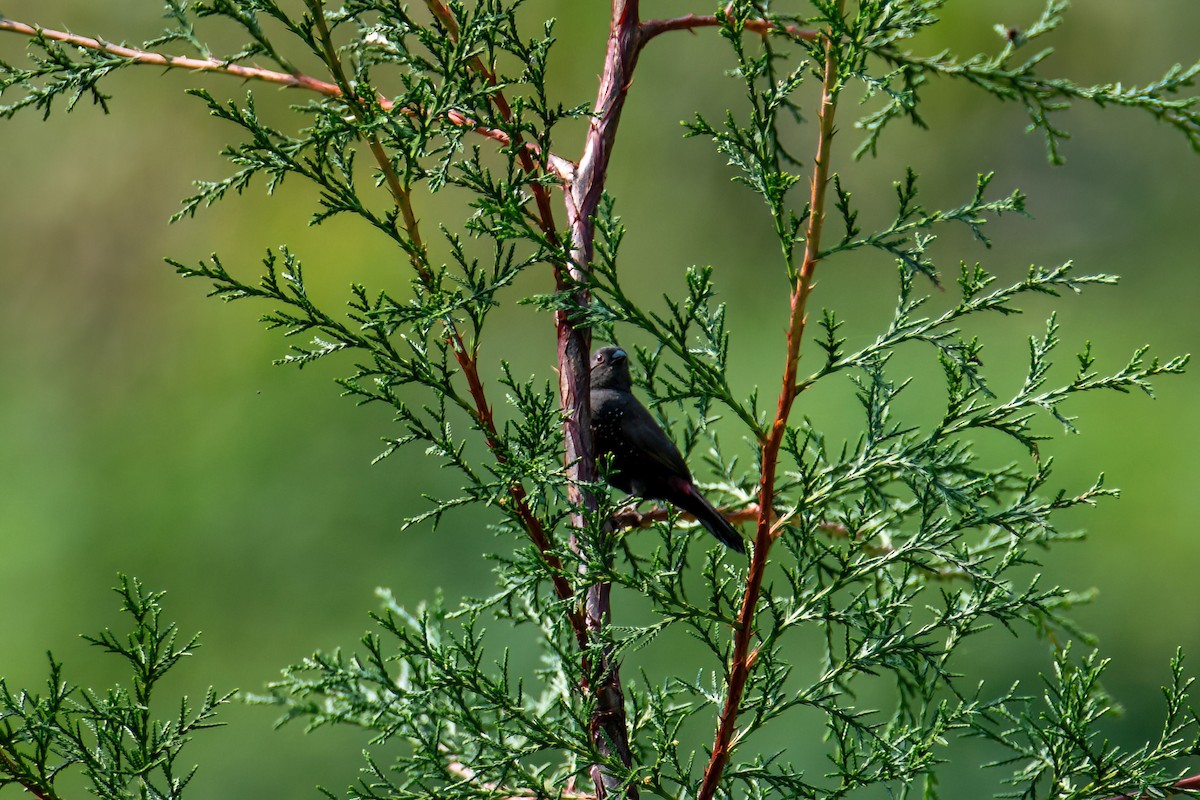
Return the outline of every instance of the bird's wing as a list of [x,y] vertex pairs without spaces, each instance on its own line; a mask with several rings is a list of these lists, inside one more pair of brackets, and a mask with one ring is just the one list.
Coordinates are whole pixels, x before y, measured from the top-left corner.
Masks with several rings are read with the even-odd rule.
[[687,478],[690,482],[690,472],[680,452],[674,443],[667,435],[650,412],[634,397],[634,402],[630,404],[621,420],[622,431],[630,445],[643,456],[662,466],[667,473]]

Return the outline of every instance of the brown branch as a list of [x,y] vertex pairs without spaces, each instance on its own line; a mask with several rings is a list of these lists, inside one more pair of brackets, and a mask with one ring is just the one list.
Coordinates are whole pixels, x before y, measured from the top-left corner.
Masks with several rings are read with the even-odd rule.
[[[220,59],[171,56],[116,44],[99,39],[36,26],[0,17],[0,31],[7,31],[35,38],[42,38],[117,56],[135,64],[206,73],[213,73],[276,84],[282,87],[303,89],[336,99],[343,98],[343,90],[337,84],[296,72],[286,72],[239,64]],[[446,120],[458,127],[464,128],[507,147],[512,144],[511,138],[503,131],[485,126],[460,111],[452,110],[445,113]],[[574,166],[567,160],[548,152],[546,159],[551,170],[562,180],[568,181]],[[414,115],[420,112],[414,109],[399,107],[391,100],[382,96],[376,96],[375,101],[383,111]],[[527,151],[531,163],[534,156],[540,155],[540,149],[535,143],[524,143],[522,153]],[[522,158],[523,169],[527,165]]]
[[99,39],[30,25],[6,18],[0,17],[0,30],[13,32],[36,38],[43,38],[114,55],[135,63],[159,66],[170,69],[182,69],[192,71],[221,73],[249,80],[256,80],[279,84],[287,88],[302,88],[333,97],[341,97],[341,91],[335,84],[319,80],[303,74],[282,72],[242,65],[219,59],[172,56],[151,52],[112,43]]
[[[405,230],[411,245],[410,262],[427,289],[435,289],[426,250],[412,204],[410,190],[402,184],[391,161],[375,133],[368,134],[369,146],[401,213]],[[460,331],[451,323],[447,323],[452,350],[467,382],[474,406],[474,418],[484,433],[487,445],[500,465],[509,463],[479,374],[476,352],[468,349]],[[560,559],[554,554],[549,534],[542,522],[532,511],[523,485],[514,482],[508,487],[514,513],[520,521],[552,573],[552,584],[558,597],[569,604],[574,598],[574,591],[563,575],[564,570]],[[326,61],[335,76],[339,96],[349,98],[348,102],[360,117],[365,111],[360,100],[351,91],[323,16],[321,0],[307,0],[319,33]],[[567,615],[580,647],[586,651],[588,640],[583,618],[576,608],[568,608]],[[458,29],[451,15],[435,0],[429,0],[431,7],[438,6],[452,26],[452,35],[457,36]],[[492,99],[499,98],[505,121],[511,121],[511,111],[498,93]],[[529,171],[535,170],[528,149],[521,147],[521,153],[527,161]],[[545,219],[551,235],[555,232],[547,206]],[[477,67],[486,72],[480,60],[476,59]],[[494,85],[494,77],[487,73],[488,80]],[[545,195],[545,187],[538,187]]]
[[[570,292],[577,307],[586,307],[591,301],[587,286],[594,249],[595,220],[622,111],[640,49],[638,0],[612,0],[608,43],[598,93],[583,150],[568,190],[564,193],[571,236],[571,258],[566,270],[559,270],[555,277],[559,292]],[[568,466],[569,498],[574,510],[570,520],[575,531],[584,529],[588,515],[597,511],[597,500],[584,487],[598,478],[590,427],[590,329],[574,327],[566,310],[557,313],[560,403],[564,413],[565,460]],[[598,647],[592,669],[595,703],[590,726],[591,739],[598,752],[629,767],[632,763],[619,667],[612,659],[610,647]],[[602,581],[585,589],[585,622],[593,641],[598,641],[609,622],[611,584]],[[598,800],[604,800],[620,786],[610,771],[595,763],[590,771]],[[632,785],[625,790],[626,797],[636,800],[639,791]]]
[[[587,647],[587,630],[582,616],[573,604],[574,592],[563,574],[565,570],[559,558],[554,554],[549,536],[542,521],[535,515],[529,505],[526,491],[521,483],[514,483],[509,488],[509,494],[513,504],[513,512],[521,521],[531,539],[539,551],[543,560],[553,573],[552,582],[556,595],[568,605],[567,615],[578,643],[584,651]],[[462,341],[455,330],[452,342],[454,354],[467,380],[469,390],[476,408],[476,421],[484,432],[487,444],[499,464],[505,465],[509,462],[500,444],[500,439],[493,415],[478,373],[477,360],[466,351]]]
[[[583,655],[584,691],[589,691],[589,682],[597,695],[597,712],[593,720],[593,738],[601,752],[608,753],[608,743],[615,742],[625,765],[631,764],[619,678],[605,655],[590,656],[591,639],[601,629],[591,611],[591,593],[589,589],[586,616],[576,607],[568,607],[567,615]],[[502,465],[508,462],[478,370],[476,353],[468,349],[458,329],[448,324],[450,345],[466,379],[475,408],[474,415],[496,460]],[[547,529],[531,510],[524,487],[518,482],[508,487],[514,514],[519,518],[553,575],[552,582],[556,595],[569,604],[575,597],[559,558],[554,554]],[[421,280],[428,285],[433,280],[407,188],[402,185],[378,139],[372,133],[369,144],[401,213],[412,247],[410,258]],[[540,228],[553,248],[559,241],[547,187],[537,182],[530,184],[538,211],[536,218]],[[564,314],[558,319],[559,341],[582,341],[583,373],[560,361],[560,374],[581,374],[587,382],[588,350],[590,345],[585,332],[572,327]],[[326,57],[338,80],[339,96],[350,96],[319,7],[320,0],[308,0],[318,25]],[[524,171],[532,176],[539,170],[532,157],[539,150],[496,130],[506,144],[515,146]],[[439,20],[452,39],[460,35],[456,19],[439,0],[425,0],[432,14]],[[502,92],[497,89],[488,97],[505,123],[512,121],[512,110]],[[476,56],[471,65],[491,87],[498,86],[495,74]],[[603,797],[607,787],[600,767],[593,768],[598,796]],[[561,266],[556,272],[560,290],[567,282]],[[571,459],[568,451],[568,463],[578,470],[583,459]],[[594,480],[594,459],[587,457],[592,463],[590,480]],[[615,701],[620,714],[614,714],[611,707]],[[588,431],[586,411],[582,430]],[[636,789],[629,795],[636,798]]]
[[[680,17],[644,21],[639,27],[640,37],[639,47],[644,46],[652,39],[664,33],[681,30],[694,31],[699,28],[720,27],[724,22],[715,15],[688,14]],[[789,24],[783,25],[767,19],[748,19],[744,24],[745,29],[764,35],[774,32],[780,32],[797,39],[815,41],[820,34],[816,31]]]
[[[552,167],[568,187],[565,194],[572,231],[573,257],[568,264],[555,266],[556,289],[566,291],[586,282],[592,255],[593,222],[622,105],[636,56],[637,2],[614,0],[609,49],[596,107],[601,123],[592,122],[582,160],[589,168],[581,170],[559,164]],[[556,312],[561,407],[564,411],[565,462],[567,467],[573,526],[578,531],[586,525],[585,509],[595,511],[597,502],[580,486],[598,477],[590,437],[590,331],[573,325],[566,312]],[[598,751],[608,757],[615,755],[628,768],[632,763],[619,669],[606,649],[591,646],[608,622],[610,585],[603,583],[587,587],[582,618],[576,608],[569,612],[583,655],[584,691],[594,692],[596,705],[590,723],[591,738]],[[529,184],[538,210],[537,223],[552,248],[560,245],[547,187],[535,182]],[[477,55],[471,65],[493,89],[488,97],[505,123],[512,121],[512,112],[493,72]],[[460,35],[457,20],[441,0],[425,0],[427,6],[452,39]],[[608,771],[598,764],[590,769],[598,800],[603,800],[618,784]],[[533,158],[537,150],[521,144],[519,137],[514,141],[523,171],[533,176],[538,170]],[[555,586],[561,598],[567,583],[558,573],[562,564],[543,548],[543,558],[556,569]],[[577,304],[586,304],[589,299],[586,289],[573,291]],[[460,358],[465,374],[474,374],[464,359]],[[636,800],[638,791],[632,786],[625,793]],[[485,425],[493,426],[488,411]],[[573,535],[572,547],[579,551]]]
[[[809,216],[805,236],[805,249],[801,269],[795,277],[791,297],[786,360],[776,416],[762,447],[756,539],[736,629],[725,703],[719,716],[709,762],[696,800],[712,800],[736,740],[737,720],[747,680],[758,653],[751,649],[755,616],[771,545],[779,532],[773,528],[771,510],[774,506],[776,472],[778,457],[797,390],[797,367],[806,319],[806,303],[813,285],[813,278],[820,252],[820,239],[822,230],[837,98],[838,72],[837,45],[826,33],[824,75],[818,118],[818,144],[813,166]],[[845,0],[837,0],[837,13],[842,13]]]
[[[435,289],[433,274],[429,266],[427,253],[411,201],[411,191],[403,184],[377,135],[370,133],[367,137],[370,150],[385,178],[386,183],[401,213],[404,228],[410,242],[409,259],[423,285],[430,290]],[[503,465],[508,463],[489,402],[478,372],[478,362],[474,351],[468,350],[460,332],[451,322],[447,322],[448,336],[455,358],[463,372],[473,404],[475,421],[484,433],[486,443],[499,463]],[[543,523],[532,511],[524,487],[519,483],[512,483],[508,489],[513,511],[537,548],[543,560],[552,572],[552,582],[556,595],[568,604],[575,597],[572,588],[563,575],[564,570],[560,559],[554,554],[549,535]],[[364,116],[363,101],[350,91],[348,82],[324,18],[320,0],[306,0],[316,25],[325,61],[336,81],[335,87],[357,116]],[[576,609],[568,608],[568,619],[582,649],[587,647],[587,636],[582,617]]]
[[[475,408],[475,419],[484,432],[488,447],[501,465],[508,463],[489,402],[479,376],[477,356],[474,351],[469,351],[460,332],[452,323],[447,323],[453,352],[466,380]],[[391,161],[376,135],[369,134],[370,148],[402,213],[405,229],[413,247],[410,261],[427,288],[433,289],[433,276],[428,264],[428,257],[411,202],[411,192],[402,185]],[[554,554],[549,534],[541,520],[535,515],[529,505],[526,492],[522,484],[514,483],[508,487],[514,510],[553,576],[552,583],[557,597],[568,603],[574,599],[574,591],[563,575],[564,570],[560,559]],[[313,8],[327,57],[341,87],[348,87],[326,26],[318,8]],[[581,649],[587,647],[587,636],[582,616],[573,608],[568,608],[568,618]],[[310,0],[315,6],[319,0]]]
[[50,786],[46,785],[30,773],[16,756],[4,747],[0,745],[0,769],[5,770],[15,783],[24,789],[31,795],[39,800],[59,800],[57,795]]
[[[403,217],[403,224],[411,245],[409,252],[410,260],[422,283],[430,290],[435,289],[433,274],[429,266],[427,252],[412,205],[410,189],[402,184],[391,161],[375,133],[368,134],[369,145]],[[484,433],[487,445],[501,466],[508,463],[479,372],[476,352],[468,349],[461,333],[451,321],[446,323],[453,353],[463,372],[474,404],[474,417]],[[569,604],[574,598],[574,591],[563,575],[563,565],[553,551],[548,531],[530,508],[524,486],[514,482],[508,489],[515,513],[552,573],[552,584],[558,597]],[[326,61],[332,71],[344,97],[353,98],[323,16],[322,0],[306,0],[312,12],[321,40]],[[583,618],[576,608],[568,608],[567,615],[580,647],[586,651],[588,642],[587,631]],[[353,109],[361,104],[361,100],[353,99],[348,102]],[[360,117],[365,109],[357,108]]]
[[[1185,791],[1200,792],[1200,774],[1196,774],[1180,780],[1171,785],[1170,789],[1181,792]],[[1138,795],[1119,795],[1106,799],[1109,800],[1149,800],[1157,795],[1149,793]]]
[[[641,513],[633,508],[622,509],[613,515],[611,519],[615,529],[626,529],[647,528],[658,522],[666,521],[674,515],[684,519],[694,521],[695,517],[690,513],[660,506]],[[743,508],[721,508],[720,511],[731,523],[736,524],[757,520],[759,510],[757,504],[752,504]]]
[[[612,523],[618,530],[643,529],[676,516],[684,520],[695,521],[694,515],[673,508],[658,507],[642,512],[632,508],[622,509],[612,516]],[[940,567],[913,563],[914,567],[931,579],[948,581],[968,577],[968,573],[960,566],[950,565]],[[856,544],[859,550],[869,555],[879,557],[890,557],[898,553],[885,530],[873,535],[881,540],[877,543],[862,541]],[[742,508],[720,508],[720,512],[732,523],[737,524],[758,520],[760,508],[756,502]],[[834,539],[853,539],[856,533],[841,523],[830,521],[822,521],[816,524],[816,529]],[[781,522],[776,517],[773,528],[778,529]]]
[[[553,246],[559,243],[547,186],[534,181],[530,186],[538,211],[539,226]],[[481,57],[475,56],[471,65],[494,90],[488,96],[505,123],[512,123],[512,112],[504,94],[499,88],[495,73],[484,64]],[[441,0],[424,0],[431,13],[442,23],[451,39],[457,39],[459,35],[459,26],[452,13]],[[510,143],[517,148],[517,154],[524,171],[531,176],[536,175],[539,170],[533,157],[541,151],[533,143],[523,144],[519,134]],[[550,154],[550,166],[558,177],[566,183],[571,181],[574,166]]]

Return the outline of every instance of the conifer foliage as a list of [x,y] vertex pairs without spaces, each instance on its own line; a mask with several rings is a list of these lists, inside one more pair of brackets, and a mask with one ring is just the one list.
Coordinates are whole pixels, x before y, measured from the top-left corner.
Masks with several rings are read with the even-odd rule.
[[[990,377],[970,327],[979,316],[1019,314],[1023,300],[1116,283],[1116,277],[1037,263],[1013,283],[977,264],[945,269],[928,247],[942,229],[961,225],[986,244],[991,219],[1025,212],[1021,191],[995,192],[991,173],[967,180],[961,206],[928,208],[911,168],[892,185],[894,219],[873,230],[859,216],[854,160],[879,154],[895,124],[925,125],[922,100],[952,80],[1023,108],[1057,164],[1070,105],[1087,103],[1148,114],[1200,151],[1200,98],[1186,94],[1200,68],[1173,66],[1152,84],[1083,86],[1042,71],[1068,3],[1050,0],[1027,28],[1002,28],[990,53],[926,52],[919,34],[938,23],[944,0],[735,1],[683,17],[652,19],[636,0],[614,0],[597,98],[554,98],[547,83],[555,26],[520,0],[295,0],[165,0],[166,30],[138,47],[0,18],[0,32],[28,37],[27,59],[0,65],[0,116],[74,109],[85,99],[110,111],[112,74],[146,64],[198,85],[197,73],[229,74],[248,84],[232,100],[214,78],[187,90],[230,131],[228,176],[199,182],[175,218],[190,217],[233,193],[305,180],[320,192],[312,224],[347,215],[395,245],[406,275],[383,287],[351,283],[343,305],[310,294],[300,253],[281,246],[252,268],[237,254],[168,262],[219,298],[256,307],[290,345],[280,362],[301,367],[327,357],[345,364],[344,393],[395,412],[383,457],[402,451],[458,471],[462,490],[414,511],[406,524],[431,531],[456,507],[483,506],[499,528],[494,588],[408,609],[387,596],[356,652],[318,652],[285,670],[264,694],[247,697],[313,729],[333,725],[363,729],[367,756],[350,798],[822,798],[937,795],[939,767],[957,737],[985,739],[1016,797],[1084,799],[1194,788],[1185,770],[1200,769],[1200,740],[1182,656],[1167,668],[1160,738],[1130,751],[1109,744],[1095,724],[1113,705],[1099,684],[1106,664],[1068,616],[1083,597],[1032,571],[1037,551],[1078,536],[1058,527],[1059,512],[1115,495],[1100,476],[1069,477],[1076,491],[1050,489],[1053,431],[1075,429],[1069,401],[1083,392],[1150,392],[1155,379],[1183,371],[1186,357],[1158,359],[1141,347],[1116,365],[1084,346],[1065,380],[1051,369],[1062,348],[1055,316],[1027,343],[1027,372],[1017,386]],[[685,136],[707,140],[745,192],[758,197],[778,244],[787,344],[777,383],[739,385],[727,369],[731,337],[768,337],[778,326],[735,332],[727,324],[721,265],[686,268],[683,293],[647,299],[626,286],[621,244],[627,225],[604,183],[641,49],[681,30],[722,39],[743,97],[724,116],[686,119]],[[214,693],[155,722],[150,695],[163,674],[196,646],[160,620],[160,596],[123,577],[119,589],[133,632],[90,640],[131,664],[130,686],[103,694],[69,685],[54,660],[45,694],[0,687],[0,785],[67,800],[60,776],[80,773],[100,798],[181,797],[192,776],[179,751],[230,699]],[[711,499],[751,534],[749,559],[725,551],[668,509],[632,508],[607,488],[588,433],[589,352],[597,342],[627,342],[641,396],[670,424]],[[814,278],[831,261],[866,250],[880,252],[895,299],[891,320],[870,340],[851,342],[837,309],[818,309]],[[956,672],[957,649],[995,623],[1048,641],[1055,663],[1041,687],[992,686]],[[554,315],[558,363],[533,376],[487,360],[480,343],[506,335],[489,322],[502,304]],[[905,420],[894,406],[910,383],[890,366],[898,352],[923,354],[940,368],[940,405],[930,421]],[[806,391],[838,381],[853,388],[860,414],[857,437],[835,441],[802,414]],[[668,673],[621,670],[636,652],[688,638],[702,655]],[[510,663],[498,628],[540,647],[541,667],[527,674]],[[799,717],[824,729],[788,749],[769,749],[767,732]],[[438,191],[467,198],[466,218],[427,220],[420,204]],[[255,93],[282,85],[295,91],[292,117],[260,114]],[[240,31],[244,47],[217,54],[205,42],[211,25]],[[616,619],[609,602],[617,593],[643,598],[648,618]],[[998,434],[1013,444],[1013,460],[997,465],[975,443]],[[524,296],[515,279],[530,270],[543,277],[535,293]],[[808,152],[788,152],[795,128],[813,144]]]

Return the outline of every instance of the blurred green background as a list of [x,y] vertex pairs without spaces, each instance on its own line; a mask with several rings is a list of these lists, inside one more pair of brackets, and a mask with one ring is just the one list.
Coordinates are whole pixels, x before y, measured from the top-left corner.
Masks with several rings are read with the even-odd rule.
[[[119,622],[111,587],[119,570],[167,591],[168,614],[186,631],[204,630],[204,648],[177,680],[179,690],[256,689],[313,649],[355,645],[380,585],[412,604],[443,587],[449,597],[486,592],[490,567],[472,554],[496,546],[482,516],[458,515],[438,530],[399,531],[399,520],[425,507],[421,492],[453,492],[453,475],[429,468],[418,449],[369,465],[394,427],[382,409],[356,409],[332,384],[348,362],[298,371],[270,366],[286,345],[256,320],[268,308],[206,300],[204,284],[177,278],[162,257],[194,262],[216,250],[231,270],[253,277],[264,250],[286,243],[301,256],[321,297],[340,304],[351,280],[401,292],[407,278],[398,256],[378,235],[347,219],[307,228],[315,193],[293,180],[270,198],[258,186],[180,225],[166,223],[195,180],[229,174],[218,149],[237,133],[210,118],[182,89],[201,85],[219,97],[244,98],[246,87],[231,79],[134,69],[112,79],[113,115],[85,105],[43,123],[35,112],[0,123],[0,659],[0,671],[14,687],[42,682],[47,648],[66,661],[72,679],[102,686],[119,674],[77,637]],[[1015,279],[1031,264],[1075,259],[1082,269],[1123,275],[1120,287],[1026,303],[1029,315],[979,324],[989,366],[1011,387],[1026,359],[1025,336],[1040,331],[1051,306],[1060,310],[1063,375],[1076,348],[1089,338],[1110,368],[1144,342],[1166,356],[1197,349],[1200,301],[1200,161],[1179,135],[1129,111],[1079,108],[1057,118],[1075,137],[1064,146],[1067,166],[1049,168],[1040,136],[1025,134],[1023,111],[942,81],[927,87],[926,132],[895,125],[877,159],[852,166],[854,93],[845,96],[835,168],[844,172],[870,226],[883,224],[905,164],[918,169],[929,207],[955,206],[969,198],[976,173],[996,170],[995,194],[1023,188],[1035,219],[1008,219],[989,227],[997,246],[987,252],[961,231],[947,231],[934,253],[951,273],[961,258]],[[1100,599],[1078,615],[1114,659],[1107,686],[1130,711],[1111,728],[1117,742],[1143,740],[1160,716],[1157,688],[1177,645],[1200,655],[1197,519],[1200,515],[1200,424],[1194,412],[1200,369],[1160,384],[1159,398],[1100,396],[1069,405],[1083,432],[1049,444],[1062,485],[1079,490],[1102,469],[1123,498],[1061,522],[1089,529],[1089,541],[1047,556],[1047,582],[1100,590]],[[647,299],[680,287],[686,266],[712,263],[734,333],[735,385],[775,397],[786,308],[785,285],[764,211],[703,139],[682,139],[679,120],[741,107],[726,47],[712,30],[663,36],[644,52],[627,106],[608,185],[630,230],[621,257],[632,288]],[[337,790],[354,779],[364,741],[349,732],[271,732],[272,711],[234,706],[227,730],[202,736],[188,757],[202,763],[193,798],[306,797],[318,783]],[[1152,81],[1171,64],[1200,58],[1200,5],[1190,0],[1077,0],[1044,70],[1083,83]],[[607,3],[530,0],[526,18],[558,17],[554,87],[563,103],[591,102],[602,63]],[[814,304],[840,309],[853,341],[872,335],[886,320],[894,292],[893,269],[881,255],[865,254],[823,265]],[[7,17],[115,40],[142,41],[161,30],[158,2],[95,3],[90,0],[5,0]],[[993,24],[1028,24],[1040,2],[951,3],[944,23],[913,47],[969,53],[998,46]],[[552,377],[551,319],[523,306],[505,311],[483,358],[510,357],[519,372]],[[999,633],[968,643],[959,669],[1006,683],[1047,668],[1046,647]],[[852,433],[858,417],[843,391],[804,398],[802,411],[836,434]],[[957,749],[946,789],[981,791],[972,750]],[[920,419],[924,399],[941,397],[926,354],[906,406]],[[298,95],[251,86],[281,127],[296,124],[285,108]],[[645,0],[644,17],[710,11],[712,4]],[[460,197],[423,198],[426,225],[461,212]],[[670,669],[670,648],[652,648],[639,658],[648,670]],[[564,128],[557,141],[562,155],[578,156],[580,128]],[[0,59],[20,61],[24,38],[2,34]],[[780,734],[801,752],[816,733],[799,725]],[[790,138],[793,150],[806,154],[813,130],[802,126]],[[531,292],[551,285],[539,275],[523,284]]]

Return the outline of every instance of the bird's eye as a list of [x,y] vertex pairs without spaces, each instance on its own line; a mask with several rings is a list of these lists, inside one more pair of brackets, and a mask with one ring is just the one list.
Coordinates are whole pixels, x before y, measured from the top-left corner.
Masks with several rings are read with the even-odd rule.
[[594,359],[596,363],[603,363],[604,359],[604,354],[602,353],[598,353]]

